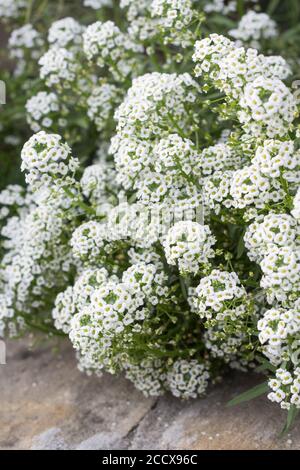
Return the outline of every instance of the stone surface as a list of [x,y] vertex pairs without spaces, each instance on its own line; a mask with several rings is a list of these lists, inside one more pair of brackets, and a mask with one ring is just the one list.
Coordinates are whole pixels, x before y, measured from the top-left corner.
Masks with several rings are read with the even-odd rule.
[[58,351],[53,351],[53,345],[45,344],[29,349],[28,341],[7,343],[7,365],[0,367],[1,400],[0,417],[0,449],[201,449],[300,449],[300,420],[289,435],[279,439],[278,434],[283,425],[285,416],[278,408],[263,397],[235,408],[226,408],[226,402],[236,394],[248,389],[261,381],[261,377],[236,374],[224,380],[222,384],[214,387],[206,398],[187,402],[182,402],[168,395],[158,399],[143,397],[124,377],[115,377],[107,374],[100,378],[88,377],[77,370],[73,351],[67,342],[59,344]]

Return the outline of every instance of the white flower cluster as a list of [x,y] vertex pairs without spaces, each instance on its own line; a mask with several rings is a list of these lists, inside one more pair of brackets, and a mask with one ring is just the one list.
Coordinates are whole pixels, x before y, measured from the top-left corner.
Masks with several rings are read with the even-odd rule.
[[133,0],[121,0],[120,7],[127,10],[126,14],[129,22],[128,33],[133,39],[147,43],[146,53],[152,55],[155,48],[155,43],[162,40],[164,45],[171,44],[174,46],[189,47],[192,43],[193,37],[190,30],[190,26],[193,20],[198,17],[199,13],[193,6],[192,0],[142,0],[138,3]]
[[73,316],[89,304],[91,300],[91,296],[96,289],[108,280],[108,272],[103,268],[99,269],[88,269],[83,272],[76,281],[74,286],[70,286],[64,291],[58,294],[55,301],[55,307],[52,312],[52,315],[54,319],[56,328],[66,333],[69,333],[71,326],[70,326]]
[[164,43],[171,43],[174,45],[180,45],[183,47],[189,46],[190,42],[189,26],[196,12],[192,7],[192,0],[152,0],[149,10],[151,17],[157,20],[156,29],[163,32],[165,36]]
[[[238,3],[237,0],[211,0],[207,1],[205,0],[204,5],[204,11],[207,13],[220,13],[225,16],[231,13],[235,13],[237,11],[237,7]],[[249,0],[247,3],[257,4],[259,0]]]
[[292,373],[284,368],[280,368],[276,370],[276,378],[269,381],[269,385],[272,391],[268,394],[268,398],[273,402],[279,403],[282,409],[290,409],[292,405],[299,409],[300,407],[300,369],[298,366]]
[[263,347],[264,354],[268,357],[272,364],[277,365],[292,358],[292,362],[297,365],[298,359],[300,342],[300,311],[291,309],[288,310],[280,308],[278,309],[274,308],[265,312],[262,319],[258,320],[259,339]]
[[99,207],[104,199],[106,203],[105,197],[108,187],[110,191],[113,189],[117,190],[117,186],[118,185],[114,184],[116,175],[114,169],[110,163],[104,162],[100,162],[93,165],[88,166],[85,170],[80,181],[80,184],[84,197],[88,199]]
[[109,211],[107,218],[107,231],[110,241],[128,241],[134,247],[149,248],[158,241],[159,235],[159,215],[153,214],[153,218],[149,219],[149,215],[147,210],[144,210],[144,207],[139,204],[130,204],[122,202]]
[[76,60],[76,56],[72,51],[62,48],[52,47],[39,59],[40,71],[40,78],[45,81],[46,85],[50,87],[59,85],[61,87],[69,89],[75,81],[77,72],[78,72],[80,65]]
[[184,26],[189,24],[192,19],[193,15],[192,4],[192,0],[153,0],[150,9],[152,16],[159,17],[161,22],[160,25],[163,25],[163,27],[168,28],[182,29]]
[[231,177],[232,179],[230,189],[230,195],[232,198],[231,206],[241,209],[253,205],[257,208],[262,208],[268,205],[272,201],[279,201],[285,196],[279,182],[275,179],[269,179],[261,173],[261,171],[254,165],[250,165],[234,172]]
[[20,215],[24,209],[26,211],[31,203],[31,194],[25,192],[25,190],[22,186],[15,184],[10,184],[5,189],[0,192],[0,219],[1,223],[10,216],[16,215]]
[[199,159],[198,165],[201,169],[202,175],[206,176],[210,175],[215,172],[227,170],[232,169],[236,169],[240,168],[242,162],[240,156],[234,154],[233,150],[230,146],[225,143],[216,143],[218,144],[205,148],[198,157]]
[[43,128],[50,128],[53,123],[53,118],[59,113],[60,109],[60,105],[58,96],[52,92],[49,93],[42,91],[36,94],[29,99],[26,104],[27,117],[27,121],[31,128],[35,132],[39,132]]
[[271,304],[275,301],[282,302],[287,305],[292,304],[293,300],[298,298],[300,290],[300,249],[299,245],[296,249],[290,246],[285,246],[281,247],[274,247],[263,259],[260,264],[263,274],[261,281],[261,287],[265,289],[267,293],[268,302]]
[[300,250],[299,237],[300,229],[298,221],[291,215],[284,213],[270,213],[265,216],[258,217],[248,228],[244,238],[249,258],[259,264],[262,270],[263,274],[260,284],[262,288],[266,289],[268,301],[271,305],[274,301],[282,302],[284,306],[293,307],[293,303],[299,296],[300,285],[299,281],[300,267]]
[[101,8],[104,7],[111,7],[112,5],[112,0],[83,0],[83,4],[85,7],[89,7],[96,10]]
[[120,0],[120,8],[125,9],[127,9],[127,17],[130,23],[141,14],[141,11],[143,13],[150,7],[152,0],[142,0],[138,3],[134,0]]
[[135,386],[139,390],[146,396],[157,396],[161,395],[165,392],[166,388],[166,374],[164,362],[158,359],[154,360],[146,359],[139,364],[125,364],[126,378],[130,380]]
[[163,394],[167,389],[176,397],[183,399],[189,399],[198,397],[204,395],[207,389],[210,377],[209,368],[209,364],[200,362],[197,360],[177,360],[171,366],[167,366],[159,359],[154,360],[146,359],[138,365],[134,364],[125,364],[126,377],[133,382],[135,386],[147,396],[157,396]]
[[278,178],[282,175],[290,182],[299,185],[300,181],[300,151],[295,148],[294,142],[289,140],[279,141],[271,139],[264,140],[264,145],[257,148],[255,156],[252,161],[252,164],[258,168],[261,174],[270,178]]
[[210,375],[206,364],[202,364],[195,360],[178,360],[173,365],[167,376],[168,384],[170,390],[174,396],[184,398],[182,399],[195,398],[204,394],[207,388]]
[[227,14],[236,12],[237,2],[236,0],[228,0],[230,1],[222,0],[212,0],[209,2],[204,2],[206,3],[204,6],[204,11],[207,13],[212,13],[214,12],[221,13],[224,15],[229,15]]
[[207,13],[217,12],[218,13],[223,13],[224,15],[228,15],[228,13],[231,13],[236,11],[236,0],[230,0],[227,5],[227,1],[225,4],[225,0],[211,0],[213,1],[207,3],[204,7],[204,11]]
[[273,138],[286,135],[296,115],[296,102],[291,92],[282,81],[287,75],[289,67],[282,67],[282,58],[273,57],[267,61],[264,55],[258,55],[257,51],[253,49],[238,48],[232,41],[225,37],[214,34],[209,37],[196,42],[193,59],[197,64],[195,70],[196,76],[203,76],[221,91],[225,93],[228,100],[231,101],[233,97],[236,101],[237,116],[246,131],[254,135],[266,134],[267,137]]
[[136,66],[136,54],[143,51],[142,46],[134,42],[126,34],[121,32],[119,28],[111,21],[103,22],[98,21],[87,27],[83,35],[83,50],[89,61],[95,60],[98,66],[102,67],[106,66],[116,80],[125,79],[130,74],[131,74]]
[[[104,366],[109,370],[122,369],[122,356],[126,360],[126,351],[134,347],[135,336],[147,335],[149,331],[148,321],[151,321],[151,312],[147,306],[148,295],[161,297],[166,291],[162,289],[165,278],[156,274],[157,270],[153,265],[141,265],[124,272],[121,283],[114,276],[95,288],[90,295],[90,302],[84,307],[80,307],[79,311],[72,317],[70,325],[70,338],[75,348],[79,350],[82,355],[86,355],[89,359],[90,367],[101,370]],[[133,280],[135,282],[127,282]]]
[[[158,32],[158,28],[159,18],[153,18],[151,14],[151,8],[152,0],[140,0],[138,3],[134,0],[120,0],[120,8],[125,9],[126,11],[126,16],[128,20],[128,33],[131,38],[139,41],[148,43],[148,40],[152,42],[151,46],[146,48],[146,52],[152,54],[153,50],[153,41]],[[162,32],[160,27],[160,33]],[[165,33],[164,38],[165,40]]]
[[232,203],[230,196],[230,188],[232,180],[233,172],[231,171],[217,171],[203,181],[203,197],[206,206],[212,209],[217,213],[219,213],[221,209],[221,202],[223,207],[231,207]]
[[24,0],[0,0],[0,18],[4,19],[18,18],[19,16],[23,11],[26,7],[26,1]]
[[97,259],[101,254],[101,250],[104,246],[104,244],[107,239],[107,234],[106,225],[95,221],[90,221],[85,223],[78,227],[74,232],[72,236],[71,244],[73,252],[74,258],[87,259],[91,263],[92,261]]
[[73,264],[70,249],[63,241],[73,229],[73,223],[69,222],[65,212],[67,198],[60,196],[55,200],[47,194],[38,206],[32,206],[25,210],[21,211],[20,215],[11,218],[2,230],[3,246],[6,253],[3,257],[0,272],[0,277],[3,283],[0,294],[2,304],[6,306],[1,312],[1,319],[17,315],[17,319],[23,315],[30,314],[34,311],[36,316],[40,309],[49,308],[46,301],[51,293],[58,292],[68,282],[72,264]]
[[240,120],[250,132],[254,132],[257,127],[261,127],[262,131],[264,128],[268,137],[282,136],[286,134],[286,128],[289,128],[294,119],[296,112],[296,107],[294,98],[290,91],[282,81],[276,78],[268,79],[262,76],[256,78],[253,82],[247,84],[245,87],[239,103],[241,109],[238,115]]
[[180,75],[154,72],[154,73],[143,75],[133,80],[132,85],[127,94],[123,102],[116,112],[116,117],[118,124],[118,131],[148,137],[152,135],[161,135],[162,130],[158,125],[162,119],[172,119],[177,122],[178,126],[184,128],[187,118],[184,106],[185,103],[192,103],[196,101],[196,97],[200,90],[199,87],[188,73]]
[[199,161],[193,142],[188,139],[184,139],[177,134],[170,134],[169,136],[158,141],[152,151],[152,159],[140,162],[142,171],[139,175],[139,179],[136,183],[137,192],[137,196],[141,203],[149,207],[156,206],[171,206],[175,208],[175,212],[186,211],[200,206],[202,202],[202,195],[198,192],[193,183],[195,177],[200,170],[198,169]]
[[240,370],[245,372],[247,369],[255,367],[255,363],[250,361],[247,356],[247,341],[248,339],[246,334],[238,330],[230,334],[224,332],[227,322],[219,321],[214,327],[208,327],[206,330],[204,335],[205,347],[213,358],[218,358],[224,361],[232,369]]
[[234,38],[240,43],[248,43],[252,47],[259,48],[261,40],[273,38],[278,35],[277,26],[275,22],[265,13],[258,13],[253,10],[249,10],[241,19],[239,23],[237,28],[229,31],[229,35]]
[[82,35],[85,28],[72,17],[67,17],[53,22],[48,32],[48,41],[51,47],[64,48],[71,46],[75,47],[80,45],[82,41]]
[[296,249],[297,243],[297,238],[300,228],[295,219],[290,214],[282,214],[270,213],[267,215],[256,219],[248,228],[244,237],[245,245],[247,249],[249,258],[254,261],[259,262],[267,255],[277,248],[288,246]]
[[245,315],[247,308],[247,294],[245,289],[240,284],[240,282],[236,273],[232,272],[213,270],[211,274],[201,279],[191,298],[191,302],[195,310],[201,317],[209,319],[215,318],[219,321],[229,318],[234,320],[240,316]]
[[[198,88],[188,73],[182,75],[153,73],[144,75],[133,80],[132,86],[115,114],[118,124],[117,133],[111,142],[110,151],[114,156],[118,177],[118,182],[126,189],[131,187],[138,190],[138,197],[142,202],[166,205],[174,204],[180,206],[188,205],[192,207],[199,204],[199,196],[195,190],[195,186],[191,184],[193,180],[193,170],[197,164],[196,152],[193,143],[187,139],[168,131],[168,127],[174,130],[174,121],[177,128],[183,128],[189,118],[185,110],[185,103],[194,103],[196,99]],[[153,162],[152,151],[155,158]]]
[[201,225],[195,222],[188,221],[186,222],[178,222],[168,231],[164,245],[167,262],[171,265],[178,265],[179,270],[182,274],[187,273],[192,273],[196,274],[199,271],[201,264],[207,264],[214,255],[212,247],[215,243],[215,237],[213,236],[209,227],[205,225]]
[[20,59],[24,59],[27,50],[33,59],[37,59],[40,54],[40,49],[44,42],[42,38],[40,33],[30,24],[26,24],[20,28],[13,30],[9,38],[8,42],[8,46],[10,50],[10,54],[12,58]]
[[22,161],[21,170],[26,172],[26,181],[34,190],[44,186],[50,185],[54,179],[58,180],[63,178],[70,174],[72,175],[76,170],[78,166],[78,160],[71,156],[71,150],[67,143],[63,143],[61,136],[54,134],[48,134],[41,130],[39,133],[33,135],[25,144],[22,150],[21,155]]
[[107,127],[107,122],[112,119],[114,110],[120,99],[120,95],[119,90],[115,85],[107,83],[103,83],[93,89],[91,95],[88,97],[87,102],[88,109],[87,112],[88,117],[94,122],[98,131],[100,131]]
[[159,235],[159,220],[155,219],[149,223],[148,213],[143,208],[136,204],[121,203],[113,208],[106,197],[103,209],[106,215],[106,222],[100,222],[93,220],[84,223],[74,231],[71,242],[75,258],[80,258],[83,262],[94,263],[104,259],[111,253],[119,251],[118,247],[130,246],[138,248],[147,248],[157,242]]

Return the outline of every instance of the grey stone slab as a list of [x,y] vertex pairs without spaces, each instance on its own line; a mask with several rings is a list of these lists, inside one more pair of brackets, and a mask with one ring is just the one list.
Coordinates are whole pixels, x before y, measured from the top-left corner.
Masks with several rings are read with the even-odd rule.
[[0,367],[0,449],[201,449],[300,449],[300,419],[291,433],[283,438],[277,437],[284,423],[285,414],[263,397],[234,408],[227,408],[226,404],[230,398],[260,382],[262,378],[252,375],[234,374],[210,390],[208,396],[202,399],[182,402],[169,395],[157,399],[144,397],[124,378],[105,374],[100,378],[86,376],[78,371],[72,348],[68,342],[60,342],[53,351],[53,344],[40,344],[32,350],[28,339],[17,342],[7,342],[7,364]]

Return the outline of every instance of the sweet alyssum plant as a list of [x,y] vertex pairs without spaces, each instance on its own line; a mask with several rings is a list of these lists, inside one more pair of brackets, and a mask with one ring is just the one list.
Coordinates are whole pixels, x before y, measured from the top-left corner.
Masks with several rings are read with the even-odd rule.
[[[0,186],[1,191],[8,183],[22,183],[19,158],[22,145],[30,137],[30,129],[35,132],[39,129],[58,133],[66,138],[80,160],[85,165],[92,162],[97,149],[104,136],[99,136],[99,127],[109,140],[114,127],[104,130],[98,111],[105,104],[109,113],[109,100],[113,99],[116,106],[121,97],[116,95],[116,88],[111,86],[94,90],[89,103],[86,102],[94,86],[81,74],[81,80],[85,80],[85,92],[83,97],[82,81],[79,81],[79,93],[73,82],[68,94],[61,93],[55,83],[50,84],[44,72],[38,73],[38,61],[50,48],[66,49],[64,56],[62,51],[51,57],[63,66],[63,57],[69,57],[76,51],[80,53],[83,32],[88,25],[97,20],[104,22],[113,20],[121,31],[126,32],[148,52],[153,51],[150,62],[144,53],[138,60],[139,74],[156,69],[155,62],[161,63],[164,54],[174,48],[179,29],[168,30],[168,37],[166,41],[166,29],[162,29],[157,14],[162,9],[150,1],[146,2],[107,0],[64,0],[57,2],[53,0],[0,0],[0,28],[6,31],[7,43],[1,41],[0,60],[3,65],[0,78],[6,83],[7,106],[1,106],[0,123],[0,136],[2,143],[0,150],[1,165]],[[216,31],[227,34],[248,46],[284,54],[298,71],[299,41],[299,32],[296,26],[300,14],[296,0],[288,0],[284,2],[262,2],[267,14],[263,12],[259,1],[196,0],[190,3],[191,8],[188,12],[181,3],[173,4],[183,8],[185,25],[194,32],[198,28],[197,17],[207,15],[202,27],[204,36]],[[76,61],[80,62],[81,71],[89,68],[84,54],[76,54]],[[102,67],[101,78],[110,81],[109,75]],[[129,85],[129,80],[127,85],[117,86],[123,95]],[[98,77],[98,70],[90,70],[88,76]],[[181,68],[190,71],[190,64],[185,63]],[[173,68],[170,59],[164,70]],[[269,16],[274,14],[279,26]],[[191,10],[194,19],[190,23]],[[177,43],[175,50],[181,53]],[[175,69],[180,69],[178,60]],[[45,60],[51,59],[49,53]],[[171,16],[169,22],[172,27]]]
[[[1,193],[2,248],[3,254],[0,273],[0,327],[14,335],[27,326],[67,335],[77,351],[80,368],[88,372],[123,372],[146,395],[159,395],[168,390],[178,397],[193,398],[200,395],[230,367],[246,370],[262,363],[268,377],[269,398],[289,411],[289,422],[300,407],[300,302],[300,237],[300,163],[298,105],[297,98],[288,84],[292,67],[280,56],[268,56],[215,33],[202,39],[198,31],[203,19],[190,0],[157,0],[139,3],[123,0],[123,6],[128,8],[129,28],[124,33],[112,22],[96,22],[81,31],[70,21],[56,25],[55,41],[60,41],[40,59],[40,73],[47,86],[55,91],[32,97],[27,106],[31,126],[37,132],[25,143],[21,155],[28,191],[11,186]],[[68,103],[73,99],[84,115],[94,121],[102,140],[97,160],[84,169],[58,130],[60,126],[68,131]],[[270,19],[261,16],[253,29],[253,41],[275,36],[275,26]],[[232,37],[247,42],[251,36],[243,34],[243,22]],[[100,78],[99,69],[106,73]]]

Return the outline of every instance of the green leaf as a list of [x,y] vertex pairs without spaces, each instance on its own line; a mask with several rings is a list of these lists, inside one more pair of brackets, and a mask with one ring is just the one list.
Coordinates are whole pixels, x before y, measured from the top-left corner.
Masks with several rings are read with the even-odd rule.
[[260,384],[249,390],[239,395],[227,403],[227,406],[234,406],[251,400],[260,396],[264,394],[269,390],[268,384],[269,383],[265,382],[261,384]]
[[280,0],[271,0],[271,1],[268,7],[267,12],[269,16],[271,16],[277,8],[280,2]]
[[236,22],[224,16],[216,15],[215,15],[211,17],[211,21],[215,24],[219,26],[224,26],[229,29],[234,29],[232,28],[236,27]]
[[244,236],[245,232],[243,230],[243,233],[239,240],[237,247],[237,259],[240,259],[242,256],[245,250]]
[[185,282],[182,276],[179,276],[179,279],[182,293],[185,300],[189,299],[188,298],[188,290]]
[[291,428],[292,427],[294,423],[296,418],[300,411],[295,405],[292,405],[290,409],[288,411],[286,423],[280,435],[280,437],[284,436]]
[[245,9],[244,0],[237,0],[237,10],[240,17],[240,18],[244,15]]
[[256,371],[260,372],[268,370],[274,373],[275,373],[276,369],[270,362],[263,358],[258,358],[258,359],[261,363],[261,365],[257,367]]
[[300,25],[298,25],[290,29],[281,35],[283,40],[287,40],[292,38],[300,33]]

